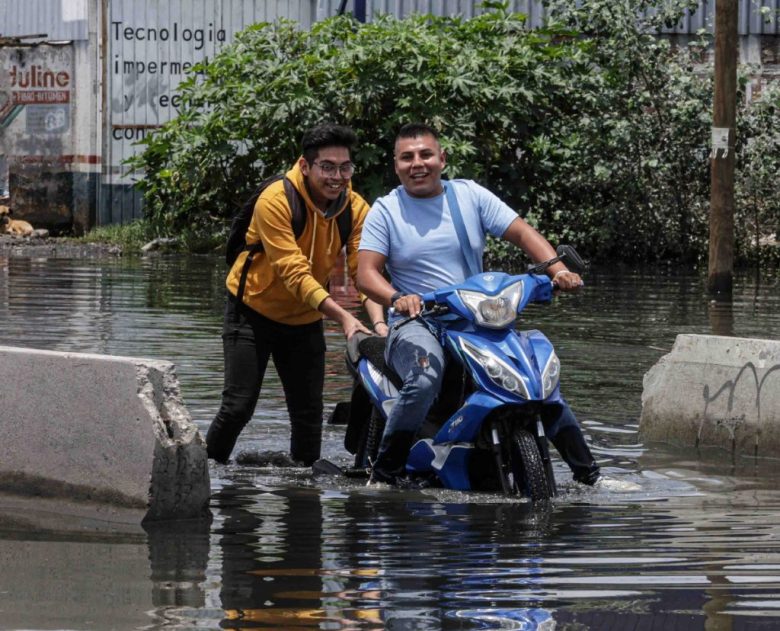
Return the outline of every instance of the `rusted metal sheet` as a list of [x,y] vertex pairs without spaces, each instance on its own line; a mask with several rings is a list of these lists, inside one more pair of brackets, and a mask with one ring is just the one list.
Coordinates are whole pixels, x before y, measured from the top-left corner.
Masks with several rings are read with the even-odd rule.
[[73,136],[75,99],[74,59],[73,44],[61,45],[40,44],[36,46],[0,47],[0,67],[6,71],[0,74],[0,154],[4,154],[9,190],[13,192],[12,202],[15,215],[30,222],[36,227],[69,230],[72,224],[72,179],[70,171],[74,150]]

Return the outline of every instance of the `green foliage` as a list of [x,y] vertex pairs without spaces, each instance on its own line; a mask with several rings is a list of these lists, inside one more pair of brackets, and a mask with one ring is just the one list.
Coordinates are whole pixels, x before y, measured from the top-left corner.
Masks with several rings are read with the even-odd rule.
[[[597,259],[641,261],[660,259],[695,259],[706,247],[709,174],[708,150],[712,98],[709,78],[695,73],[695,60],[705,42],[677,51],[670,40],[656,36],[661,26],[675,23],[686,3],[619,2],[596,0],[578,4],[564,0],[550,2],[550,13],[578,32],[589,45],[592,72],[578,78],[576,106],[549,123],[544,134],[530,140],[528,164],[537,166],[534,188],[527,200],[541,229],[550,237],[557,234]],[[639,11],[657,3],[657,12],[648,18]]]
[[736,254],[738,259],[750,261],[780,263],[780,195],[777,190],[780,179],[780,129],[778,125],[780,118],[780,84],[775,83],[767,86],[759,97],[744,108],[738,124],[736,149],[739,168],[735,189],[736,212],[735,216]]
[[199,229],[230,216],[264,176],[287,169],[298,155],[298,142],[304,129],[327,120],[351,125],[358,133],[361,144],[354,158],[358,168],[353,184],[371,200],[397,184],[390,160],[395,132],[405,121],[426,120],[445,132],[450,175],[476,178],[517,204],[527,180],[515,159],[529,135],[538,130],[566,98],[573,66],[585,63],[581,43],[558,27],[528,33],[523,15],[495,11],[470,20],[416,16],[400,21],[388,16],[361,26],[345,15],[316,23],[310,31],[300,31],[289,21],[256,25],[238,35],[234,43],[180,87],[186,104],[179,117],[145,139],[145,150],[132,164],[146,173],[141,185],[145,193],[146,213],[152,222],[167,230]]
[[[360,136],[353,185],[370,201],[398,184],[391,160],[394,135],[403,122],[422,120],[441,130],[448,157],[447,175],[475,179],[498,194],[553,241],[571,242],[592,259],[635,261],[659,259],[694,260],[706,251],[709,178],[709,135],[712,101],[710,80],[700,69],[704,42],[679,51],[657,33],[661,25],[674,23],[690,1],[551,0],[547,28],[527,30],[523,14],[508,13],[506,3],[490,2],[486,13],[470,19],[413,16],[400,21],[388,15],[363,25],[346,15],[327,19],[302,32],[291,21],[258,24],[237,35],[235,42],[190,77],[180,88],[185,103],[178,118],[144,140],[144,151],[131,163],[146,174],[140,183],[145,195],[146,217],[156,229],[169,234],[222,235],[228,219],[264,176],[285,171],[297,157],[303,130],[326,120],[352,126]],[[749,135],[764,137],[768,118],[756,114],[743,124]],[[495,259],[509,255],[498,246],[490,245]],[[643,8],[656,7],[651,17],[644,17]]]
[[108,243],[121,246],[124,251],[131,252],[139,252],[142,246],[159,235],[156,229],[148,220],[137,220],[127,224],[102,226],[94,228],[81,237],[74,238],[74,241],[84,243]]

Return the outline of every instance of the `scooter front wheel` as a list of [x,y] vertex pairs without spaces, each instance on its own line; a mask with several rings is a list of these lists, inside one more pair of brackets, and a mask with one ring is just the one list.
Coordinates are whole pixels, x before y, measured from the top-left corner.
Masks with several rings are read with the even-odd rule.
[[520,428],[514,428],[512,432],[510,454],[510,465],[513,481],[513,490],[519,495],[528,497],[533,501],[549,500],[552,496],[548,483],[544,463],[533,435],[527,430]]

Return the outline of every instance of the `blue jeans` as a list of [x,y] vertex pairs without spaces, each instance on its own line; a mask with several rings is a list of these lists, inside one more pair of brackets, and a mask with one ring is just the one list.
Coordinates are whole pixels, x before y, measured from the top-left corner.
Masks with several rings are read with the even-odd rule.
[[397,432],[407,432],[416,433],[422,425],[429,410],[440,390],[446,364],[446,353],[435,337],[420,320],[414,320],[389,333],[385,353],[385,361],[399,376],[403,382],[399,397],[387,420],[380,449],[386,442],[388,437]]
[[[389,437],[396,432],[407,432],[416,433],[422,425],[430,408],[440,391],[447,360],[446,352],[436,338],[420,320],[414,320],[396,330],[392,330],[387,339],[385,354],[385,360],[404,382],[397,402],[390,414],[385,427],[380,452],[387,443]],[[560,431],[568,427],[579,427],[577,420],[565,400],[562,405],[550,405],[541,412],[547,437],[552,440]]]

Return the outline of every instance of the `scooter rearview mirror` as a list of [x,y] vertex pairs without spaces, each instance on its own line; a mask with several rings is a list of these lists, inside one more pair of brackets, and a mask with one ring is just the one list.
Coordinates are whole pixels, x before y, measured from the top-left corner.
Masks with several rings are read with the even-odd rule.
[[566,265],[569,270],[578,274],[582,274],[586,269],[586,264],[577,252],[573,246],[567,245],[559,245],[556,250],[556,252],[562,262]]

